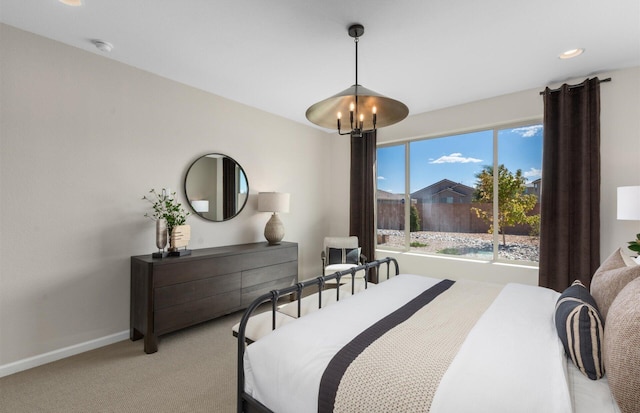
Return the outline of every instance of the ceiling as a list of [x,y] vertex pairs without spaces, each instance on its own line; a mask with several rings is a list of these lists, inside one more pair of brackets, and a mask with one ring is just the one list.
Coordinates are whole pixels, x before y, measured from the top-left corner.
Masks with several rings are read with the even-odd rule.
[[[311,105],[352,85],[355,79],[354,43],[346,29],[353,23],[362,23],[366,30],[359,43],[358,81],[361,85],[404,103],[409,107],[410,115],[477,100],[593,75],[600,72],[640,65],[640,0],[350,0],[107,0],[84,0],[81,7],[66,6],[56,0],[0,0],[0,22],[17,27],[304,124],[312,125],[305,117],[305,111]],[[585,48],[585,54],[570,60],[560,60],[558,54],[572,48]],[[96,49],[90,40],[98,39],[114,44],[109,54]]]

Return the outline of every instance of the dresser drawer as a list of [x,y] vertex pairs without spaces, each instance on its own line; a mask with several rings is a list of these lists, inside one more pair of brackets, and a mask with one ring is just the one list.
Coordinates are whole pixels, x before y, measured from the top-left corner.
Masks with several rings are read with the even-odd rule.
[[158,288],[154,289],[154,309],[156,310],[201,299],[241,288],[241,272],[226,274],[194,281],[181,283]]
[[[242,268],[242,261],[236,256],[226,256],[211,258],[192,260],[189,261],[185,260],[165,265],[161,265],[154,269],[154,288],[200,279],[207,278],[219,275],[240,272]],[[166,258],[167,261],[173,258]]]
[[298,282],[298,262],[288,262],[286,263],[242,272],[242,306],[247,307],[253,300],[270,291],[291,286]]
[[213,318],[227,314],[241,307],[240,291],[236,290],[194,301],[162,309],[155,311],[155,333],[159,335],[212,319]]
[[242,289],[248,288],[282,278],[286,278],[295,277],[297,274],[297,262],[293,261],[284,263],[256,268],[242,272]]
[[243,264],[243,270],[259,268],[281,263],[297,261],[298,258],[297,245],[286,248],[275,249],[269,250],[269,249],[262,251],[249,253],[244,255],[242,260]]

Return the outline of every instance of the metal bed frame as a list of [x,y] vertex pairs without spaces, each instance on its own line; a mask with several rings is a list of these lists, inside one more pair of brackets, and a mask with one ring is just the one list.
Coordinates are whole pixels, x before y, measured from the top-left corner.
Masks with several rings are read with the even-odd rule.
[[[301,315],[301,300],[304,290],[317,287],[318,309],[322,308],[322,293],[327,281],[336,280],[336,287],[339,286],[341,278],[347,275],[351,275],[351,294],[355,294],[355,274],[359,271],[365,270],[365,290],[368,286],[368,280],[371,269],[375,268],[379,270],[381,265],[386,264],[386,279],[390,278],[390,264],[393,263],[395,268],[395,275],[399,274],[398,262],[394,258],[388,257],[382,259],[369,262],[362,265],[328,275],[306,280],[285,288],[271,291],[255,299],[244,312],[240,322],[237,335],[238,345],[237,382],[237,413],[273,413],[269,409],[244,391],[245,380],[244,375],[244,353],[247,345],[245,331],[250,318],[258,307],[266,303],[271,303],[271,314],[272,330],[276,329],[276,315],[278,300],[283,297],[295,295],[297,299],[298,319]],[[340,288],[336,288],[336,301],[340,300]],[[378,270],[376,280],[379,280],[380,275]]]

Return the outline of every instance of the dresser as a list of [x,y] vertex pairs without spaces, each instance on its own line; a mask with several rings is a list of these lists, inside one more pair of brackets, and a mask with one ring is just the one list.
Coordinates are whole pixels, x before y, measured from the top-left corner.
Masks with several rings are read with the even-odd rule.
[[267,292],[295,284],[298,279],[298,243],[284,242],[277,245],[269,245],[265,242],[192,250],[191,255],[178,257],[154,258],[149,255],[131,256],[131,291],[130,340],[144,339],[144,352],[153,353],[158,350],[158,336],[246,308],[257,297]]

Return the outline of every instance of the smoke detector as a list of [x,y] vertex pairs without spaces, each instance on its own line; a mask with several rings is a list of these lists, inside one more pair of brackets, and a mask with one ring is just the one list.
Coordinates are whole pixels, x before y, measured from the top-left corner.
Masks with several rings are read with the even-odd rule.
[[110,52],[113,48],[112,44],[108,42],[100,40],[92,40],[92,42],[95,46],[95,47],[101,51],[106,53]]

